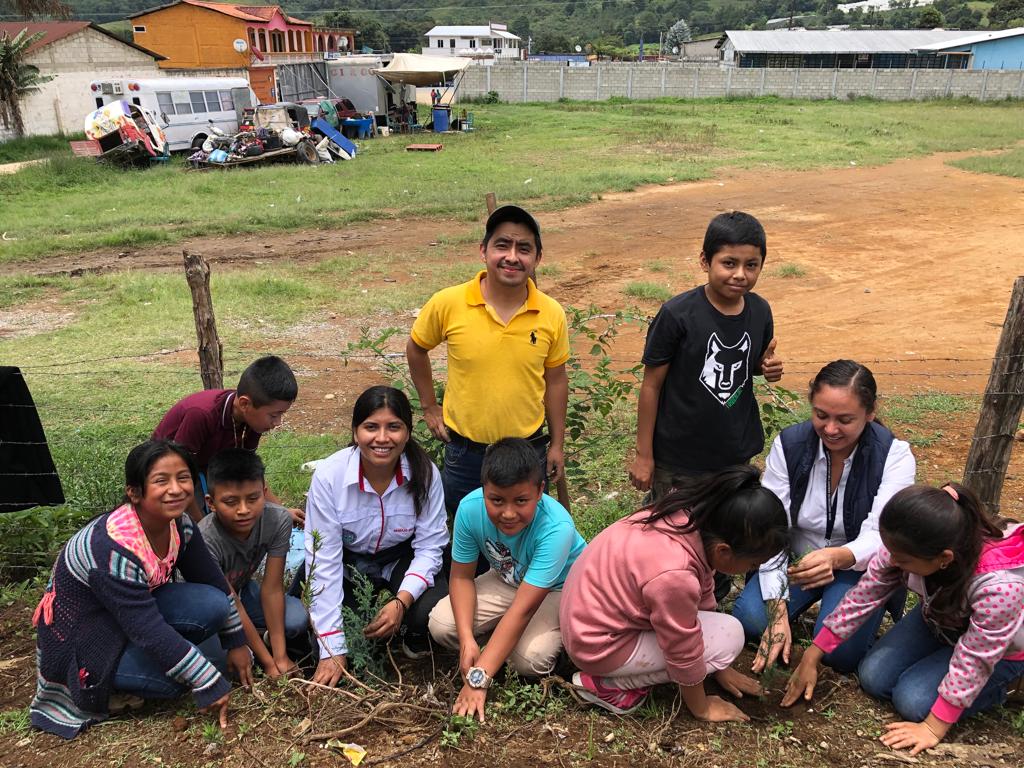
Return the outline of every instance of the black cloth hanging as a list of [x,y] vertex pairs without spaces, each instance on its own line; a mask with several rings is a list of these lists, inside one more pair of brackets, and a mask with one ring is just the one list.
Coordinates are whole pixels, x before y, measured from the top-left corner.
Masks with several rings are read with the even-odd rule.
[[64,494],[35,405],[20,369],[16,367],[0,366],[0,513],[16,511],[38,506],[51,506],[65,503]]

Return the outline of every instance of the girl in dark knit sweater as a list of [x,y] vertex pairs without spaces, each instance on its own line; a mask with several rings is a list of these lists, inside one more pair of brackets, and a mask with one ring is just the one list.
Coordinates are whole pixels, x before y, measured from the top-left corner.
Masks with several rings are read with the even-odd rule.
[[[148,441],[131,450],[125,465],[126,497],[122,506],[91,521],[69,539],[56,560],[48,587],[32,619],[37,629],[38,678],[36,695],[30,708],[33,726],[70,739],[90,724],[107,718],[110,698],[113,692],[133,694],[147,698],[171,698],[191,690],[198,707],[217,712],[222,727],[226,727],[230,683],[196,646],[217,634],[227,651],[229,669],[245,683],[251,680],[251,658],[227,582],[207,550],[197,527],[183,514],[193,496],[194,463],[185,448],[167,441]],[[185,582],[171,583],[175,568]]]

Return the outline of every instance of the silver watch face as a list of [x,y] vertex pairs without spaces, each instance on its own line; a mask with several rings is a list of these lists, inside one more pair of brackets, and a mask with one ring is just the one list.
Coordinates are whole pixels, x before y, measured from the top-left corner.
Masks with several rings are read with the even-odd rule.
[[485,684],[487,675],[484,669],[477,667],[472,667],[467,674],[467,681],[470,686],[474,688],[482,688]]

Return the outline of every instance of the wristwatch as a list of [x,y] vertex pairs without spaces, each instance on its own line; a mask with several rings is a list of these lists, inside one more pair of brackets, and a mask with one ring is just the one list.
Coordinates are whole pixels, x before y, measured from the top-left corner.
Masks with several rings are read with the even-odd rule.
[[482,667],[471,667],[466,676],[466,682],[471,688],[478,689],[488,689],[494,680]]

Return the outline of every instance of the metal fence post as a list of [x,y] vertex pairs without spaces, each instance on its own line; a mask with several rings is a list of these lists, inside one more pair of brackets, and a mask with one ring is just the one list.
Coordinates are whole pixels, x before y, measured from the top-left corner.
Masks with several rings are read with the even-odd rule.
[[630,100],[632,97],[632,88],[633,80],[634,66],[631,65],[628,70],[627,85],[627,91],[626,95]]
[[797,97],[799,82],[799,77],[800,69],[797,67],[794,71],[794,79],[792,89],[792,99]]
[[698,98],[698,92],[700,76],[700,68],[699,66],[694,69],[693,92],[692,96],[694,99]]
[[980,98],[983,102],[986,98],[987,90],[987,85],[989,74],[989,70],[985,70],[984,73],[981,93]]
[[662,64],[661,73],[661,93],[662,97],[665,97],[667,93],[666,86],[666,80],[667,68]]
[[565,92],[565,75],[566,67],[560,67],[559,72],[559,99],[564,98]]
[[837,97],[837,91],[838,69],[834,69],[833,74],[831,90],[831,98],[836,99]]
[[919,70],[915,68],[913,71],[910,89],[910,100],[914,100],[916,96],[916,83],[918,75]]
[[877,74],[878,70],[873,67],[872,72],[871,88],[870,95],[872,98],[876,98],[876,94]]
[[524,60],[523,65],[523,75],[522,98],[522,102],[527,102],[528,98],[528,62]]
[[596,84],[596,89],[595,100],[601,100],[601,86],[603,66],[601,63],[598,63],[597,69]]
[[766,66],[761,69],[761,74],[759,92],[759,96],[764,96],[765,92],[766,74],[767,70]]

